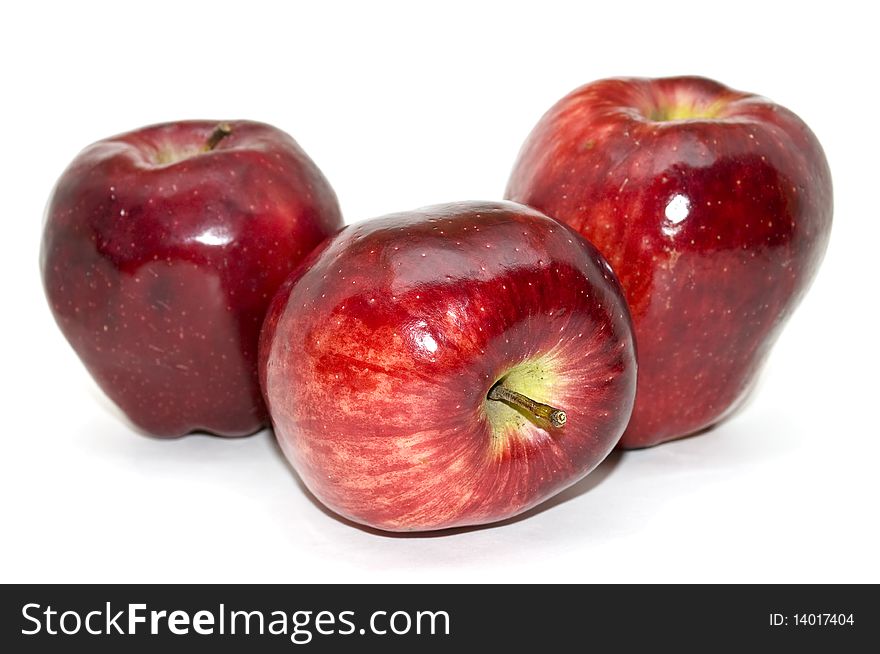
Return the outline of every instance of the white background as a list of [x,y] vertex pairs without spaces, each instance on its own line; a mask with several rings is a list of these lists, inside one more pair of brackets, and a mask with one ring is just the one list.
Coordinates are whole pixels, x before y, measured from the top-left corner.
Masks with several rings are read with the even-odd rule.
[[[163,2],[143,3],[6,3],[0,18],[2,231],[2,348],[3,448],[0,460],[0,581],[287,581],[795,581],[880,582],[878,379],[878,112],[876,23],[855,3],[819,13],[808,3],[734,2],[355,3]],[[134,433],[97,389],[53,323],[40,286],[37,256],[44,206],[56,178],[79,149],[97,139],[149,123],[186,118],[249,118],[270,122],[293,134],[333,183],[349,222],[442,201],[500,198],[518,147],[541,114],[562,95],[586,81],[613,75],[656,75],[704,74],[738,88],[766,95],[800,113],[825,145],[835,183],[835,223],[828,254],[816,282],[776,347],[754,399],[738,415],[705,436],[613,457],[594,474],[526,517],[500,526],[422,537],[391,537],[351,527],[326,513],[304,494],[268,431],[240,441],[194,436],[172,441],[154,440]]]

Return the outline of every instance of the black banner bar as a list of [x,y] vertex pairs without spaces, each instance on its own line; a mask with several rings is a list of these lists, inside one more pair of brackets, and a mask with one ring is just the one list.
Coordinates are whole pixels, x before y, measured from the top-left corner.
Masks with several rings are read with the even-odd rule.
[[517,652],[566,644],[588,651],[608,642],[614,647],[675,647],[677,651],[713,651],[719,647],[792,646],[833,647],[838,651],[877,639],[880,607],[876,586],[814,585],[761,586],[675,585],[506,585],[502,586],[432,585],[9,585],[2,587],[2,645],[5,652],[66,651],[75,645],[94,653],[128,651],[131,647],[174,652],[210,647],[211,652],[343,651],[379,647],[384,651],[442,652],[458,645],[491,644],[493,652],[505,647]]

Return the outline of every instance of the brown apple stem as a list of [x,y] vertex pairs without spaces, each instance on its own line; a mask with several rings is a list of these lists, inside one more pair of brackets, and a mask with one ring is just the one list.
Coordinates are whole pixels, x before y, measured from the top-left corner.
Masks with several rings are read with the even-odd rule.
[[226,137],[232,133],[232,127],[227,123],[219,123],[209,137],[206,143],[205,151],[211,151]]
[[498,401],[502,401],[520,409],[530,413],[536,417],[550,422],[554,427],[561,428],[566,424],[567,418],[565,411],[553,407],[536,401],[515,391],[505,387],[501,384],[497,384],[491,388],[488,394],[488,399]]

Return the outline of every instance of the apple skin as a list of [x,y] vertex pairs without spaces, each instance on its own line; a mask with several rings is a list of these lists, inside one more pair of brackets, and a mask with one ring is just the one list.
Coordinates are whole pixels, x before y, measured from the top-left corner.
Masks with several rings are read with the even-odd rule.
[[832,190],[830,173],[822,148],[811,130],[793,113],[761,97],[739,92],[705,78],[607,79],[583,86],[558,102],[539,122],[521,149],[505,197],[530,205],[569,225],[593,242],[609,261],[625,289],[636,332],[640,364],[636,407],[620,445],[629,449],[649,446],[702,431],[727,416],[744,398],[785,323],[811,283],[826,249],[832,222]]
[[155,436],[174,437],[198,430],[226,436],[248,435],[268,423],[258,383],[257,354],[260,327],[272,296],[298,262],[326,237],[343,227],[335,194],[317,167],[288,135],[268,125],[244,121],[229,121],[230,132],[210,152],[202,152],[219,121],[187,121],[152,126],[97,142],[78,155],[57,182],[48,207],[42,242],[41,267],[46,295],[57,324],[98,384],[137,427]]
[[[511,517],[543,501],[586,475],[613,449],[629,418],[635,393],[636,367],[630,318],[619,284],[602,256],[576,233],[532,209],[508,202],[468,202],[427,207],[350,226],[316,250],[280,290],[268,312],[261,339],[261,376],[276,435],[282,448],[311,492],[330,509],[355,522],[389,531],[430,530],[487,523]],[[567,411],[568,423],[559,430],[526,418],[506,404],[486,399],[491,387],[505,375],[516,391]]]

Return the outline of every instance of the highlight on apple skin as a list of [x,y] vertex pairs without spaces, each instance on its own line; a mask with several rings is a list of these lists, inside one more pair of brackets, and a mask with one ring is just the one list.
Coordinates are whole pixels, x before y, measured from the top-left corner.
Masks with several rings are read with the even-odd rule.
[[775,340],[812,281],[826,249],[832,222],[832,189],[829,168],[819,141],[794,113],[759,96],[737,91],[705,78],[681,77],[660,79],[621,78],[601,80],[575,90],[546,112],[525,142],[509,180],[506,198],[527,204],[573,227],[598,247],[618,275],[629,302],[638,343],[640,368],[635,409],[620,446],[638,448],[693,434],[712,426],[735,409],[752,385]]
[[40,261],[46,295],[58,326],[102,389],[138,427],[155,436],[179,436],[198,429],[230,437],[252,433],[269,422],[257,380],[257,350],[260,327],[272,296],[297,263],[323,239],[341,228],[343,223],[334,192],[317,167],[287,134],[270,126],[247,121],[186,121],[152,126],[100,141],[81,151],[57,182],[46,213]]
[[329,508],[350,520],[379,529],[397,531],[431,530],[493,522],[522,513],[582,478],[607,456],[627,425],[635,395],[636,363],[629,313],[616,277],[596,249],[568,228],[534,210],[510,202],[464,202],[394,214],[345,228],[313,253],[276,295],[263,326],[259,370],[279,445],[311,492]]

